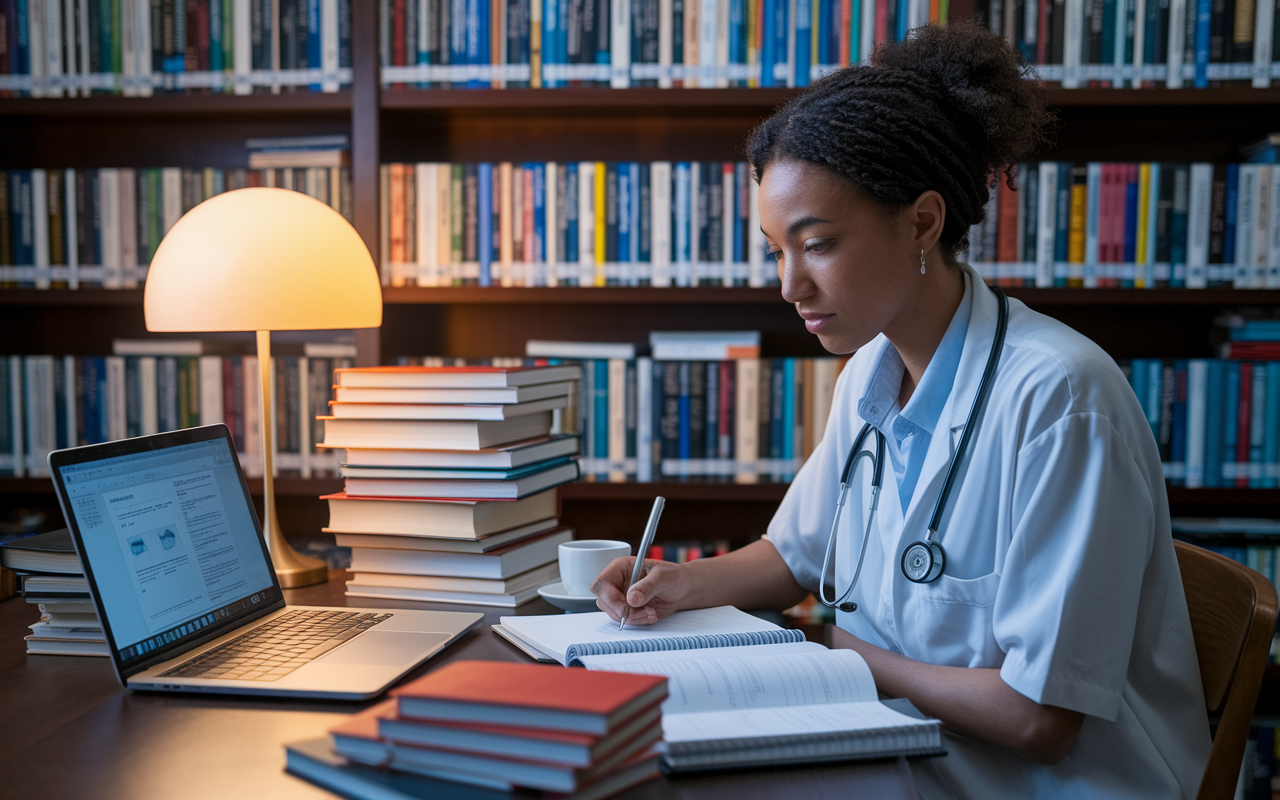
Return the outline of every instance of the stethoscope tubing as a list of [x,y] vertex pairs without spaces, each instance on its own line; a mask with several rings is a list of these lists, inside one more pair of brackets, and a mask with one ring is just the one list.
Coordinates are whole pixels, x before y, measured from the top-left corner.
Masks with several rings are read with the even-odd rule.
[[[847,602],[859,580],[883,482],[885,440],[883,433],[865,422],[847,456],[841,475],[840,491],[819,577],[818,598],[825,606],[848,611],[856,610],[856,604]],[[852,581],[849,586],[838,598],[828,600],[826,594],[826,580],[838,535],[838,528],[846,496],[858,464],[864,456],[872,461],[872,497],[870,511]],[[1008,322],[1008,298],[999,287],[991,286],[990,290],[996,295],[998,302],[998,320],[990,353],[956,451],[952,458],[930,520],[923,545],[939,547],[935,542],[942,515],[954,486],[960,467],[986,403],[1006,338]],[[863,447],[868,434],[874,434],[876,442],[875,455]]]

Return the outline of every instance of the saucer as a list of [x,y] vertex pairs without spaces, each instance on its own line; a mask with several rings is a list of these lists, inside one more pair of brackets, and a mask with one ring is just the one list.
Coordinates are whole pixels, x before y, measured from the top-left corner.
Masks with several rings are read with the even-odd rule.
[[552,605],[571,613],[576,612],[591,612],[598,611],[595,595],[589,594],[584,596],[570,595],[566,591],[562,581],[557,581],[543,585],[537,590],[538,594]]

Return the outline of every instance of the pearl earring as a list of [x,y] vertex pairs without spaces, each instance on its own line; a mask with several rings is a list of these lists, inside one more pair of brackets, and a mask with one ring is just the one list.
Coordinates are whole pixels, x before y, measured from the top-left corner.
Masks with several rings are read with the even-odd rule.
[[923,248],[920,252],[920,272],[922,275],[926,274],[925,254]]

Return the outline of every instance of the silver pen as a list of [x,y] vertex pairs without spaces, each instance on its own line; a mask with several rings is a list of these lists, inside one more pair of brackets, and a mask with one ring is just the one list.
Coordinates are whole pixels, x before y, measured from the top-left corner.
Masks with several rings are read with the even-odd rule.
[[619,631],[623,630],[628,617],[630,608],[625,599],[630,587],[640,580],[643,573],[643,566],[646,555],[653,541],[661,514],[665,504],[665,499],[659,495],[655,500],[644,531],[629,583],[624,589],[624,606],[619,625]]

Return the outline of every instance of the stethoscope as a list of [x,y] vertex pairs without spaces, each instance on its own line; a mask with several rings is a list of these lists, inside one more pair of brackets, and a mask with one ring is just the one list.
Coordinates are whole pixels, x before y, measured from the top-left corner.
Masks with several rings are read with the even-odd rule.
[[[847,601],[859,579],[878,504],[883,479],[885,442],[883,433],[866,423],[856,437],[845,461],[835,515],[830,532],[820,577],[818,598],[825,606],[847,612],[855,611],[858,604]],[[1000,288],[992,286],[991,290],[998,298],[999,310],[996,332],[978,390],[966,421],[959,444],[951,460],[942,489],[933,511],[925,537],[908,545],[901,556],[901,569],[905,577],[913,583],[927,583],[936,580],[943,572],[945,565],[945,552],[937,540],[941,517],[952,490],[962,461],[987,398],[1005,340],[1008,320],[1008,299]],[[857,465],[864,457],[871,460],[872,476],[871,483],[872,491],[870,511],[852,581],[846,591],[833,601],[826,598],[825,581],[834,549],[843,505]],[[862,447],[869,433],[875,434],[875,454]]]

